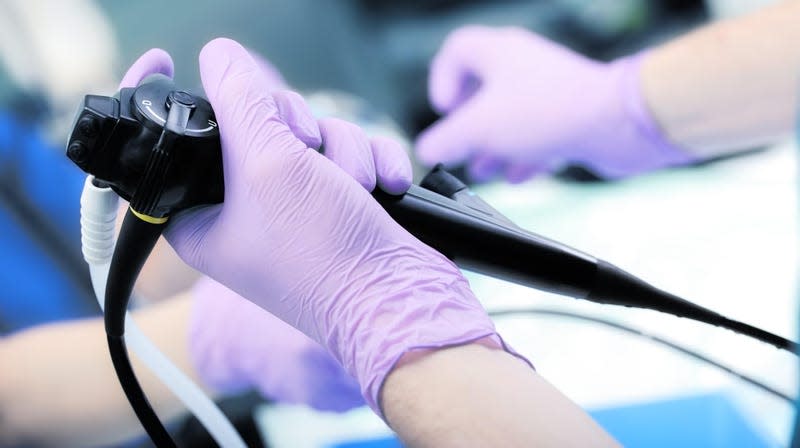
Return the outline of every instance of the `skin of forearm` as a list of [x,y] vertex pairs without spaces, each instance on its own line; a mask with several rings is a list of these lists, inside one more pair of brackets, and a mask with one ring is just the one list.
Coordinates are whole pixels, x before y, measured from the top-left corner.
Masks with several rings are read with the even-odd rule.
[[381,394],[382,408],[391,427],[395,430],[406,446],[421,447],[449,447],[488,446],[519,447],[542,446],[575,447],[618,446],[616,442],[593,421],[586,413],[538,375],[526,364],[506,352],[479,344],[470,344],[404,357],[386,379]]
[[[92,446],[116,444],[142,434],[142,430],[120,387],[108,354],[102,319],[87,319],[37,327],[0,340],[0,446]],[[134,313],[134,318],[142,329],[177,366],[197,381],[186,345],[190,298],[186,294]],[[185,413],[183,406],[153,374],[132,354],[131,359],[139,380],[156,412],[165,422]]]
[[641,80],[645,101],[668,138],[697,156],[706,157],[754,147],[771,142],[792,132],[800,103],[797,96],[800,83],[800,15],[800,1],[786,1],[750,15],[711,24],[653,50],[643,62]]
[[[142,297],[150,302],[156,302],[167,299],[188,289],[200,278],[200,274],[184,263],[180,259],[162,236],[158,242],[143,268],[137,281],[136,292]],[[121,223],[123,219],[119,216],[117,222]],[[127,208],[123,209],[123,216]]]

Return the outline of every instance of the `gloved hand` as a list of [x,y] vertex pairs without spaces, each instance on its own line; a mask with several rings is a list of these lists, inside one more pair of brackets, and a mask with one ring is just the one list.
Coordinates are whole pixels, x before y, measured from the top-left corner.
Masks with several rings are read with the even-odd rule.
[[[279,402],[307,404],[317,409],[342,412],[365,404],[357,383],[323,347],[292,327],[209,278],[200,278],[193,289],[193,309],[190,321],[189,347],[196,371],[205,384],[221,392],[230,393],[254,387],[263,395]],[[159,48],[147,52],[134,63],[123,78],[120,88],[137,86],[146,76],[155,73],[173,76],[173,64],[169,55]],[[296,94],[279,90],[287,87],[278,70],[255,54],[267,90],[276,92],[288,111],[292,111],[292,102],[299,98]],[[311,128],[304,133],[312,145],[320,146],[320,134],[313,125],[301,120],[293,120],[295,126],[307,125]],[[329,121],[335,132],[339,132],[336,121]]]
[[378,397],[385,377],[401,357],[412,350],[461,344],[478,340],[497,347],[503,346],[491,320],[473,295],[460,271],[445,257],[415,239],[390,218],[368,192],[376,185],[390,193],[402,193],[411,181],[410,163],[398,145],[388,140],[370,141],[358,127],[338,120],[326,120],[318,127],[327,158],[311,148],[315,122],[299,96],[291,96],[292,101],[278,101],[252,57],[238,43],[220,38],[206,45],[200,55],[201,78],[220,125],[225,181],[225,203],[175,216],[167,230],[167,238],[185,261],[320,342],[358,380],[367,403],[378,413]]
[[204,383],[221,392],[234,392],[254,387],[263,395],[279,402],[307,404],[316,409],[342,412],[364,404],[357,382],[330,355],[323,347],[292,327],[218,283],[208,278],[201,278],[192,290],[194,300],[190,326],[189,343],[194,366]]
[[666,140],[648,109],[641,91],[639,73],[644,53],[607,64],[593,61],[523,29],[468,26],[455,31],[448,37],[432,63],[429,76],[429,98],[434,108],[446,116],[422,133],[416,143],[417,155],[422,162],[430,165],[440,162],[447,164],[468,163],[468,172],[476,181],[485,180],[501,173],[511,182],[520,182],[538,173],[548,171],[566,162],[581,164],[605,178],[618,178],[667,166],[689,163],[692,157]]

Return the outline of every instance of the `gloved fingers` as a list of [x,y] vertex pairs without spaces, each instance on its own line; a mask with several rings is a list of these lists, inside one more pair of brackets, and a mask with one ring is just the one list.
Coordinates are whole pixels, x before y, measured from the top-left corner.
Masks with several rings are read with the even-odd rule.
[[319,119],[319,127],[322,137],[322,143],[325,155],[337,165],[352,177],[368,191],[372,191],[376,185],[376,169],[370,142],[364,131],[359,127],[346,121],[334,118]]
[[318,149],[321,144],[320,132],[315,118],[302,96],[295,92],[289,90],[289,86],[278,69],[265,58],[257,52],[250,49],[249,53],[256,63],[263,78],[261,82],[272,94],[278,108],[279,113],[286,124],[288,124],[294,135],[310,148]]
[[431,63],[428,82],[429,99],[434,109],[441,113],[449,112],[456,108],[474,94],[479,86],[487,46],[489,46],[494,32],[491,28],[473,25],[460,28],[449,35]]
[[170,56],[165,50],[154,48],[149,50],[139,57],[127,71],[119,85],[120,89],[125,88],[136,87],[143,79],[152,74],[159,73],[167,76],[172,77],[174,73],[174,65]]
[[504,161],[497,157],[484,153],[475,155],[470,161],[467,168],[467,172],[471,180],[478,182],[485,182],[495,177],[502,172],[503,172],[506,167]]
[[481,92],[469,100],[465,104],[438,121],[419,135],[416,142],[416,156],[424,164],[430,166],[440,163],[447,165],[457,164],[464,161],[477,151],[482,149],[486,140],[485,121],[490,117],[485,117],[482,105],[486,92]]
[[538,163],[540,164],[533,163],[535,164],[516,164],[508,166],[505,171],[505,177],[508,182],[512,184],[517,184],[529,180],[529,179],[547,172],[547,166],[544,164]]
[[377,185],[384,191],[390,194],[398,195],[407,191],[412,182],[412,166],[407,152],[400,143],[393,139],[385,137],[375,137],[370,140],[377,178]]
[[275,101],[279,114],[295,136],[310,148],[319,149],[322,143],[322,138],[318,124],[309,107],[301,95],[295,92],[287,90],[281,90],[273,93],[273,97]]

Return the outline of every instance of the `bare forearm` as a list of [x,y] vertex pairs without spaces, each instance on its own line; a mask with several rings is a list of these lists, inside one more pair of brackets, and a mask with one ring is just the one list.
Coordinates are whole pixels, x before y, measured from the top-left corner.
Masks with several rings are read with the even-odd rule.
[[[118,383],[108,354],[102,320],[98,319],[84,320],[38,327],[0,341],[0,445],[23,445],[86,446],[117,443],[141,433],[141,428]],[[136,313],[135,318],[146,334],[184,371],[193,374],[186,346],[186,332],[190,302],[188,296],[182,296]],[[151,403],[162,418],[168,420],[183,413],[183,405],[132,355],[133,365]]]
[[769,142],[793,131],[798,107],[798,90],[800,80],[800,1],[787,1],[751,15],[710,25],[653,50],[643,64],[642,81],[645,97],[658,122],[671,140],[700,156],[706,156],[749,148]]
[[459,446],[564,446],[616,446],[616,442],[581,410],[521,361],[502,351],[474,344],[432,352],[397,367],[387,378],[382,393],[383,410],[389,423],[407,445],[436,447]]

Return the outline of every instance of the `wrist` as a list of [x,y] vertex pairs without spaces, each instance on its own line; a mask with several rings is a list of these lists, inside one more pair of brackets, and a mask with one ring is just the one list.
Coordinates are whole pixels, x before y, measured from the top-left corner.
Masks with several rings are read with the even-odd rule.
[[651,142],[652,146],[657,154],[656,158],[661,160],[664,165],[673,165],[690,163],[694,158],[688,150],[675,142],[671,141],[657,118],[654,114],[646,96],[643,86],[643,67],[647,59],[652,54],[648,51],[642,51],[621,61],[625,66],[622,84],[621,98],[625,101],[625,109],[632,122],[647,141]]
[[[348,319],[336,319],[343,324],[334,327],[329,333],[335,335],[326,345],[349,372],[357,378],[367,404],[377,413],[382,416],[378,398],[387,375],[399,365],[441,348],[463,345],[476,342],[517,355],[501,339],[488,315],[473,294],[457,267],[433,250],[425,247],[413,257],[396,259],[392,263],[392,275],[374,282],[359,295],[346,299]],[[420,254],[430,250],[432,257],[421,260]]]
[[615,118],[602,120],[609,126],[605,129],[607,146],[596,153],[603,159],[601,164],[595,164],[595,168],[604,176],[610,178],[621,178],[667,167],[685,165],[695,161],[695,157],[683,147],[670,141],[653,114],[645,96],[642,84],[642,65],[650,53],[645,51],[613,61],[606,67],[610,94],[607,99],[609,104],[602,113],[609,113]]
[[[381,393],[381,403],[387,423],[411,446],[430,444],[434,439],[449,446],[471,445],[490,446],[508,446],[507,442],[482,440],[478,443],[474,435],[463,437],[470,430],[463,423],[479,425],[485,424],[487,415],[497,419],[501,409],[490,409],[499,398],[497,386],[509,387],[516,395],[500,402],[506,404],[518,399],[519,378],[529,379],[535,375],[526,364],[490,344],[485,339],[471,343],[429,351],[421,355],[414,354],[404,357],[388,375]],[[511,422],[503,417],[498,417],[504,426]]]

